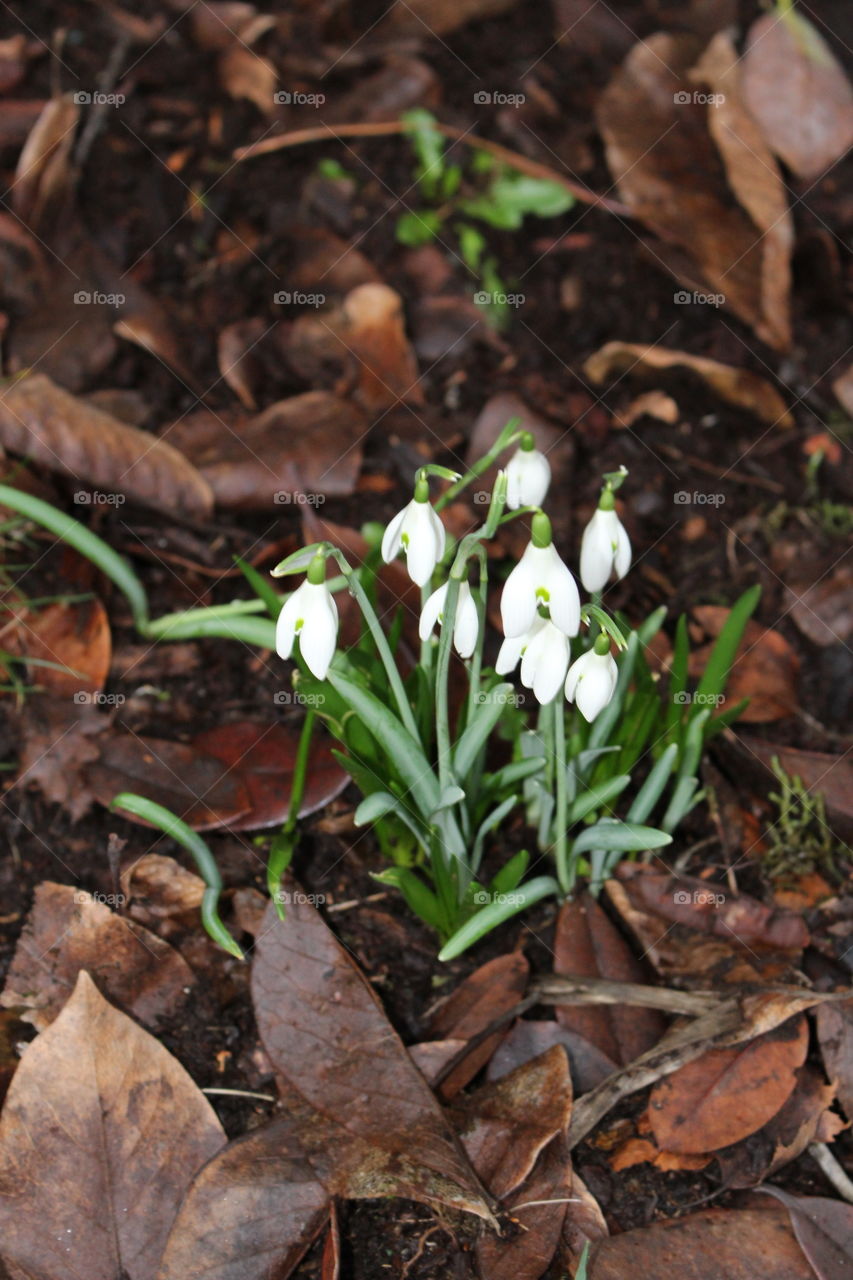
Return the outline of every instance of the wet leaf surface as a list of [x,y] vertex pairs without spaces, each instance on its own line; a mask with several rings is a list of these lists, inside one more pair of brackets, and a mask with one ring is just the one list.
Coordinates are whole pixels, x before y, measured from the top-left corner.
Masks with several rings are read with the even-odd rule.
[[776,1187],[763,1188],[788,1209],[796,1238],[819,1280],[843,1280],[853,1265],[853,1206],[829,1198],[793,1196]]
[[130,1280],[151,1280],[179,1201],[196,1170],[223,1145],[224,1134],[212,1109],[182,1067],[164,1047],[103,999],[84,971],[60,1016],[30,1045],[9,1090],[0,1121],[0,1217],[3,1257],[37,1280],[113,1280],[122,1273]]

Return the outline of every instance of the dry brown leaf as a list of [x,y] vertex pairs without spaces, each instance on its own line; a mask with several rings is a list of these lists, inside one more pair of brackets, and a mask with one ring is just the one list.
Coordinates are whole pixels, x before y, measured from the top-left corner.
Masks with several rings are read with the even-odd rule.
[[267,322],[258,316],[227,325],[219,334],[217,345],[218,366],[224,380],[236,394],[246,409],[253,410],[257,409],[256,390],[261,372],[259,362],[255,357],[254,349],[268,330]]
[[152,1280],[180,1199],[197,1169],[220,1148],[226,1138],[211,1107],[180,1064],[155,1039],[105,1001],[86,972],[81,972],[72,996],[57,1019],[29,1047],[11,1084],[0,1122],[0,1222],[3,1256],[27,1276],[60,1280],[114,1280],[119,1274],[130,1280]]
[[196,912],[200,908],[205,890],[205,883],[199,876],[185,868],[173,858],[155,853],[147,853],[132,862],[121,874],[121,889],[129,905],[130,914],[136,919],[148,923]]
[[46,881],[36,887],[34,904],[19,939],[0,1000],[0,1005],[21,1010],[21,1017],[41,1030],[51,1024],[66,1003],[81,971],[86,970],[103,994],[153,1030],[183,1003],[196,978],[184,959],[165,942],[144,928],[115,913],[107,903],[79,889]]
[[218,66],[220,80],[230,96],[235,99],[245,99],[253,103],[262,114],[269,116],[274,115],[276,111],[275,91],[278,79],[274,66],[266,59],[256,54],[243,43],[233,42],[220,56]]
[[[582,897],[564,904],[558,916],[554,946],[555,973],[573,977],[603,977],[616,981],[642,983],[646,976],[627,944],[592,896],[586,892]],[[656,1010],[618,1005],[556,1005],[555,1012],[560,1025],[580,1035],[613,1062],[623,1066],[659,1042],[667,1023]]]
[[378,412],[400,402],[417,406],[424,402],[416,358],[405,333],[402,298],[386,285],[369,283],[357,287],[348,294],[343,303],[340,320],[332,326],[338,338],[357,360],[359,369],[356,395],[367,412]]
[[784,604],[800,631],[814,643],[822,647],[828,647],[836,644],[849,646],[853,637],[853,568],[848,564],[841,563],[829,577],[817,582],[813,580],[785,587]]
[[42,228],[48,214],[54,211],[71,184],[71,158],[80,110],[71,93],[49,100],[31,130],[19,154],[14,181],[11,185],[12,208],[30,230],[38,231]]
[[606,344],[586,360],[583,370],[594,383],[602,383],[612,375],[633,371],[641,373],[648,369],[688,368],[702,378],[720,398],[729,403],[752,412],[766,424],[792,427],[795,421],[777,390],[764,378],[749,370],[727,365],[714,360],[663,347],[613,341]]
[[846,1280],[853,1269],[853,1206],[838,1200],[821,1197],[794,1196],[778,1188],[768,1186],[762,1190],[771,1195],[788,1210],[794,1233],[803,1252],[811,1264],[819,1280]]
[[742,68],[743,92],[750,111],[758,122],[771,148],[800,178],[814,181],[853,145],[853,90],[845,72],[816,28],[799,8],[763,15],[750,27]]
[[765,765],[769,771],[773,759],[777,757],[782,767],[789,775],[799,777],[810,792],[820,791],[824,796],[830,818],[853,819],[853,764],[848,753],[836,755],[821,752],[804,750],[745,735],[738,739],[747,750],[750,757]]
[[563,1027],[559,1022],[518,1019],[495,1051],[488,1064],[487,1075],[488,1080],[497,1080],[555,1045],[562,1045],[568,1055],[574,1093],[578,1095],[595,1087],[616,1069],[617,1065],[584,1037]]
[[[724,174],[719,153],[709,129],[709,116],[718,106],[694,88],[691,72],[700,48],[694,37],[660,32],[634,46],[600,98],[597,113],[609,165],[622,198],[664,242],[657,260],[664,266],[669,248],[691,257],[691,281],[703,276],[706,287],[771,346],[785,350],[790,344],[789,299],[786,289],[787,251],[791,241],[790,215],[786,210],[776,225],[759,225],[745,208],[731,199],[732,167]],[[779,203],[783,187],[775,166],[756,165],[748,187],[750,211]],[[780,279],[770,274],[769,262],[786,265]],[[733,98],[729,116],[738,110]],[[740,163],[734,179],[742,177]]]
[[653,1134],[660,1148],[680,1153],[699,1154],[731,1145],[755,1132],[774,1116],[789,1098],[797,1082],[796,1072],[803,1064],[808,1048],[808,1023],[800,1014],[766,1034],[739,1046],[710,1050],[659,1082],[652,1091],[649,1107]]
[[123,423],[64,390],[41,373],[17,379],[0,393],[0,441],[7,449],[77,480],[81,492],[78,501],[85,505],[90,488],[112,497],[122,494],[144,504],[169,512],[176,508],[199,519],[210,515],[214,501],[208,484],[185,457],[167,442]]
[[[732,707],[745,698],[749,698],[749,705],[740,713],[739,720],[745,723],[767,723],[793,715],[798,708],[797,685],[799,659],[792,646],[782,634],[750,619],[747,624],[728,678],[723,707]],[[709,605],[696,607],[692,614],[709,636],[718,637],[732,610],[724,607]],[[701,676],[708,662],[713,646],[709,645],[690,651],[689,674],[694,677]]]
[[828,1077],[837,1083],[838,1097],[849,1121],[853,1122],[853,1001],[840,1004],[823,1006],[817,1010],[817,1034]]
[[[497,957],[483,965],[463,981],[434,1011],[428,1023],[430,1037],[443,1040],[452,1039],[467,1041],[480,1034],[498,1018],[516,1005],[524,997],[530,968],[524,956],[517,952]],[[504,1035],[504,1027],[499,1029],[475,1046],[441,1083],[438,1096],[448,1101],[465,1086],[489,1060]]]
[[572,1196],[573,1180],[571,1161],[564,1138],[558,1136],[542,1153],[525,1184],[505,1201],[505,1209],[521,1229],[513,1238],[505,1240],[492,1234],[484,1234],[477,1240],[476,1249],[479,1274],[492,1280],[539,1280],[547,1271],[560,1243],[568,1213],[574,1206],[565,1202]]
[[26,629],[21,639],[23,651],[28,659],[57,664],[62,668],[32,664],[30,674],[33,684],[59,695],[74,696],[82,703],[86,694],[101,691],[106,683],[111,663],[112,641],[107,613],[100,599],[93,598],[74,603],[60,602],[47,605],[19,622]]

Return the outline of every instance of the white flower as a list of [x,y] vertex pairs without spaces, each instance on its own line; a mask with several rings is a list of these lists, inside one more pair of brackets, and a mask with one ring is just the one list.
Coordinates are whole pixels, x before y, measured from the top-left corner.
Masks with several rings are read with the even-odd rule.
[[551,468],[545,455],[533,447],[531,438],[530,447],[525,447],[526,441],[518,448],[506,467],[507,485],[506,505],[509,510],[517,510],[524,506],[540,507],[547,493],[551,477]]
[[565,682],[565,695],[569,702],[574,701],[587,721],[591,723],[611,700],[615,689],[618,673],[616,664],[609,652],[600,653],[594,648],[581,655],[570,667]]
[[401,548],[405,551],[409,576],[419,587],[427,584],[444,552],[446,538],[444,526],[428,501],[420,501],[416,497],[391,520],[384,533],[381,550],[383,560],[388,563],[395,558]]
[[279,614],[276,629],[276,650],[280,658],[288,659],[291,655],[296,635],[300,637],[300,652],[309,670],[319,679],[325,679],[335,651],[338,626],[338,611],[333,597],[323,582],[313,582],[307,579],[286,601]]
[[[477,608],[468,584],[461,581],[458,592],[453,638],[454,645],[460,657],[467,659],[472,655],[476,645],[479,627],[478,622]],[[449,584],[445,583],[428,597],[422,611],[419,626],[419,637],[423,642],[430,636],[437,622],[443,625],[443,612]]]
[[580,560],[580,574],[583,585],[588,592],[600,592],[608,582],[614,569],[618,580],[624,577],[630,567],[631,547],[627,533],[613,509],[605,509],[599,506],[585,529],[582,540]]
[[539,604],[545,604],[549,607],[551,621],[566,636],[577,635],[580,625],[580,603],[578,589],[572,574],[559,556],[552,542],[545,546],[537,546],[531,541],[505,583],[501,599],[502,621],[505,637],[516,638],[530,630],[536,618]]
[[498,655],[495,667],[497,674],[504,675],[512,671],[521,657],[521,681],[524,686],[532,689],[535,697],[542,704],[550,703],[557,694],[565,678],[570,658],[570,645],[567,637],[549,620],[538,616],[530,629],[524,636],[504,640]]

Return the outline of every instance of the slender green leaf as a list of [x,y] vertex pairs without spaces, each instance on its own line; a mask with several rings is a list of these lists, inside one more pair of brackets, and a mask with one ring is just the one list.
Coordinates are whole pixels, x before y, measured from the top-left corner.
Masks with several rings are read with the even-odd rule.
[[672,842],[672,836],[667,832],[640,824],[623,822],[616,820],[602,820],[582,832],[573,843],[573,857],[591,850],[598,849],[609,851],[631,852],[664,847]]
[[513,808],[516,804],[518,799],[517,795],[510,795],[489,814],[481,823],[476,833],[470,858],[472,869],[475,875],[480,865],[484,840],[499,824],[502,820]]
[[758,603],[761,593],[761,585],[755,585],[742,594],[733,607],[725,624],[718,637],[697,689],[697,701],[702,705],[724,693],[730,672],[747,624]]
[[633,801],[626,816],[626,821],[634,823],[644,823],[660,798],[674,769],[678,753],[678,744],[672,743],[665,750],[653,767]]
[[401,892],[409,908],[428,925],[437,931],[441,931],[443,923],[443,912],[437,896],[426,886],[417,873],[408,868],[392,867],[380,873],[372,874],[372,878],[380,884],[393,886]]
[[235,556],[234,560],[258,597],[264,604],[271,619],[276,622],[283,603],[282,599],[269,582],[267,576],[260,572],[240,556]]
[[496,874],[492,879],[490,886],[492,894],[506,893],[515,889],[518,885],[526,872],[530,859],[529,853],[525,848],[517,852]]
[[560,894],[559,884],[552,876],[541,876],[519,886],[514,890],[501,894],[499,898],[487,904],[456,931],[439,952],[439,960],[445,962],[456,958],[487,933],[502,923],[545,897]]
[[630,774],[624,774],[608,780],[589,789],[579,795],[574,801],[569,810],[568,817],[568,824],[572,825],[583,820],[590,813],[606,805],[621,794],[630,783],[631,779]]
[[453,770],[456,777],[464,781],[473,766],[482,747],[501,715],[506,705],[508,696],[513,693],[513,685],[503,682],[488,692],[481,695],[481,700],[468,725],[457,743],[453,753]]

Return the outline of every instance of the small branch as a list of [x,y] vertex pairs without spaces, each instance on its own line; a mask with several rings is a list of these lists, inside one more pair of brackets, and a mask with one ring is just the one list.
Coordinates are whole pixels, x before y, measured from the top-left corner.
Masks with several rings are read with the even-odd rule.
[[838,1192],[845,1200],[853,1202],[853,1182],[825,1143],[811,1143],[808,1149],[809,1153]]

